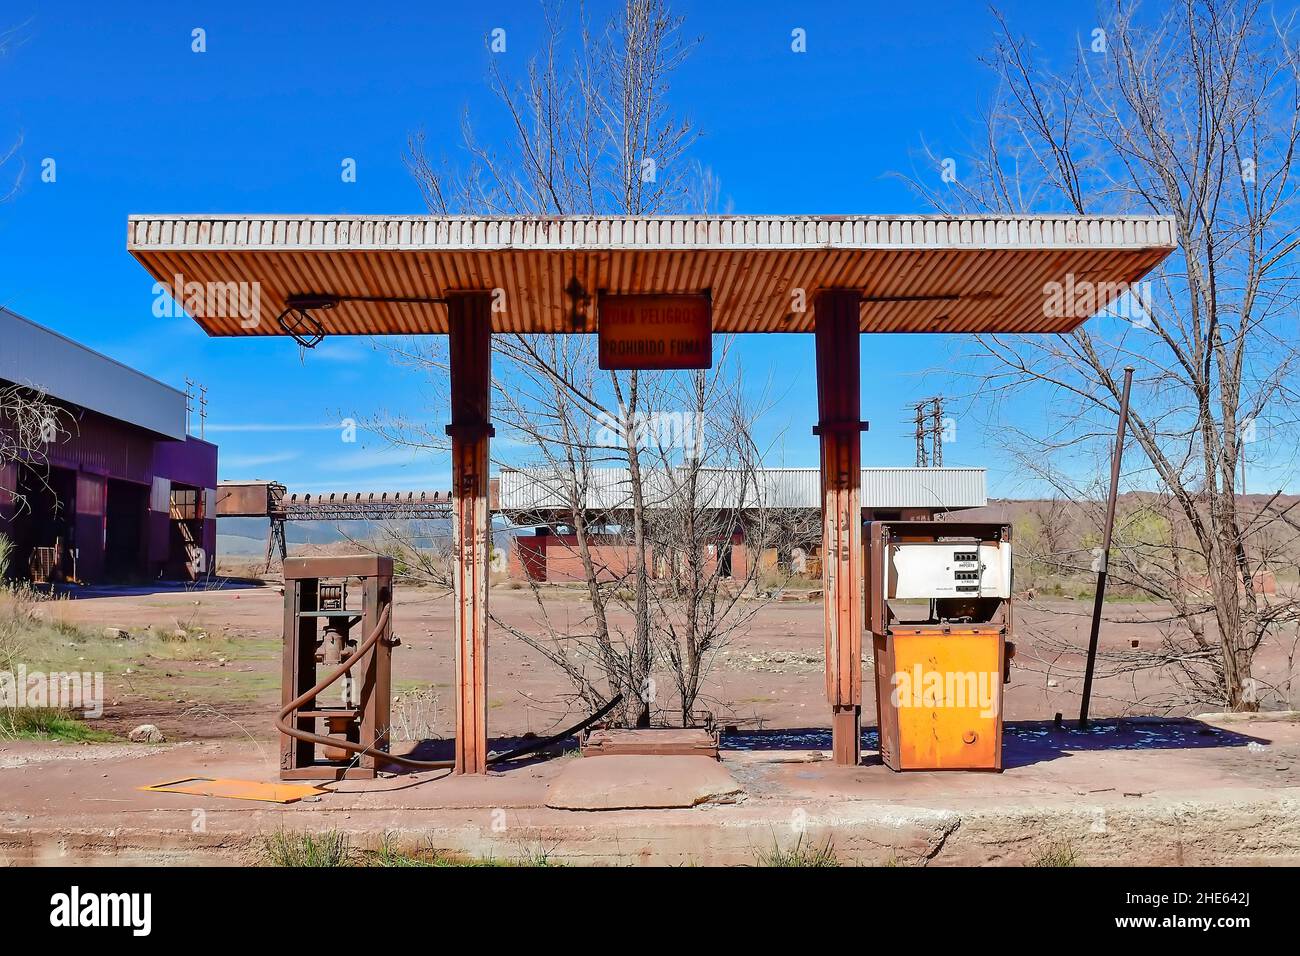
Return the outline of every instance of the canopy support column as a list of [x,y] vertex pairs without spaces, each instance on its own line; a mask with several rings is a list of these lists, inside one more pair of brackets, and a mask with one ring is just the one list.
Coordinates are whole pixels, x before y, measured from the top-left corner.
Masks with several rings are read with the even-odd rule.
[[861,466],[861,432],[867,425],[860,420],[860,292],[856,290],[822,290],[814,298],[819,423],[813,432],[820,436],[821,454],[826,690],[833,713],[832,728],[834,761],[841,765],[858,765],[861,755],[863,588],[862,524],[860,498]]
[[456,293],[448,296],[451,420],[446,430],[451,439],[453,513],[452,532],[457,688],[455,767],[456,774],[487,772],[486,679],[488,591],[491,539],[489,500],[489,443],[494,431],[490,423],[491,358],[491,293]]

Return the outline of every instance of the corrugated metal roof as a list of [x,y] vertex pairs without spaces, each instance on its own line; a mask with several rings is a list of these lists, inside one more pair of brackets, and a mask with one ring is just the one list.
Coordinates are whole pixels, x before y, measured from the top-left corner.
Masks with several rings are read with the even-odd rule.
[[[173,286],[177,277],[207,287],[242,282],[258,292],[257,321],[233,309],[194,308],[196,321],[212,335],[282,335],[276,321],[288,296],[298,294],[440,298],[453,291],[504,289],[505,310],[492,316],[496,332],[572,332],[571,304],[563,289],[573,276],[589,291],[613,293],[711,292],[716,332],[806,332],[812,329],[812,294],[820,288],[855,288],[872,297],[930,297],[920,301],[867,302],[862,309],[863,332],[1065,332],[1088,316],[1046,314],[1047,284],[1073,277],[1100,286],[1099,311],[1121,294],[1109,288],[1138,281],[1176,246],[1171,217],[1075,216],[964,217],[929,216],[476,218],[472,217],[214,216],[130,216],[127,248],[159,282]],[[314,313],[330,334],[402,334],[446,332],[445,305],[345,302],[336,309]],[[795,289],[806,290],[807,310],[793,312]]]
[[[985,468],[930,468],[880,467],[862,469],[862,508],[875,509],[923,508],[952,509],[979,507],[987,504]],[[760,470],[751,476],[719,469],[706,469],[699,498],[700,506],[721,508],[818,509],[822,506],[820,472],[818,468],[775,468]],[[571,483],[567,475],[550,468],[501,469],[499,488],[499,509],[510,513],[569,509]],[[588,471],[585,509],[596,511],[631,508],[629,471],[625,468],[599,468]],[[645,482],[647,503],[651,506],[672,498],[672,476],[653,471]]]
[[862,471],[862,508],[937,508],[952,509],[982,506],[987,503],[986,482],[986,470],[982,468],[867,468]]
[[0,378],[21,385],[39,387],[55,398],[180,441],[186,439],[185,398],[184,393],[0,306]]

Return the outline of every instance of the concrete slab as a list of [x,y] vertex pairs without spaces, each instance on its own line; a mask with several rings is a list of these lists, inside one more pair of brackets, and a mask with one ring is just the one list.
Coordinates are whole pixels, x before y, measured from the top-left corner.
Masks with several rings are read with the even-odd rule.
[[285,806],[201,796],[138,791],[140,786],[192,775],[275,782],[278,766],[274,741],[197,741],[177,745],[0,743],[0,864],[256,864],[269,833],[340,830],[358,847],[375,847],[386,838],[398,849],[437,849],[471,858],[523,860],[539,856],[568,864],[753,865],[775,847],[831,845],[841,863],[908,865],[1026,865],[1065,843],[1088,865],[1300,865],[1300,721],[1292,714],[1249,717],[1109,722],[1085,733],[1043,725],[1013,727],[1005,743],[1010,761],[1003,774],[944,772],[897,774],[884,767],[869,748],[862,767],[838,769],[825,758],[830,736],[824,730],[733,737],[720,765],[699,757],[677,758],[722,768],[746,791],[743,802],[660,809],[574,810],[548,807],[551,784],[571,768],[619,759],[570,757],[505,765],[474,778],[431,772],[328,785],[329,794]]
[[718,742],[714,735],[700,728],[649,728],[645,729],[604,729],[593,731],[587,738],[582,748],[583,756],[630,754],[661,756],[671,755],[718,757]]
[[546,806],[556,809],[581,810],[610,810],[688,808],[706,804],[735,803],[743,796],[743,788],[720,762],[703,756],[616,754],[564,761],[564,767],[547,788]]

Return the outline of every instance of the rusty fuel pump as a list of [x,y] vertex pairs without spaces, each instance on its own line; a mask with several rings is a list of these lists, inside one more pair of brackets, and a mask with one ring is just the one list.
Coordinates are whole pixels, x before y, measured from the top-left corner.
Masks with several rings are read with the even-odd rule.
[[[392,636],[391,617],[393,563],[391,558],[374,555],[295,558],[284,560],[285,595],[281,726],[282,738],[280,778],[287,780],[320,779],[371,779],[386,761],[391,697],[391,649],[399,642]],[[321,689],[318,668],[332,676]],[[371,645],[362,652],[362,642]]]
[[1002,770],[1003,692],[1015,646],[1009,641],[1012,625],[1012,561],[1010,524],[943,521],[877,521],[869,524],[866,544],[868,571],[867,612],[874,650],[880,752],[884,763],[895,771],[947,769]]
[[[409,771],[451,770],[454,760],[421,760],[390,753],[391,650],[401,642],[392,634],[393,559],[376,555],[288,558],[284,562],[285,583],[282,704],[275,723],[281,734],[280,777],[285,780],[373,779],[383,769],[399,767]],[[555,734],[488,757],[488,765],[523,758],[577,734],[603,719],[623,701],[620,693],[582,721]]]

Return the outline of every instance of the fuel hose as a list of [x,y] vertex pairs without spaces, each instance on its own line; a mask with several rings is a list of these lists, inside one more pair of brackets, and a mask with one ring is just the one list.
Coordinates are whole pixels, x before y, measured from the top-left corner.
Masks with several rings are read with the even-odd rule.
[[[276,725],[281,732],[297,740],[344,750],[360,755],[371,755],[390,763],[418,770],[452,769],[455,764],[455,760],[419,760],[389,753],[336,737],[329,737],[302,730],[290,724],[289,718],[292,713],[315,699],[356,665],[381,639],[391,617],[391,604],[384,608],[374,629],[356,649],[330,673],[315,685],[281,708],[277,716]],[[549,737],[488,758],[489,765],[519,758],[535,752],[580,732],[600,720],[615,708],[624,698],[619,694],[600,709],[577,724]]]

